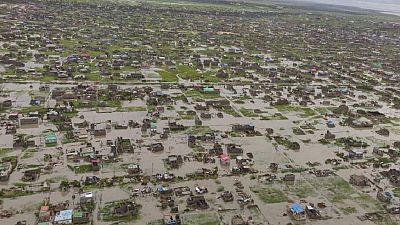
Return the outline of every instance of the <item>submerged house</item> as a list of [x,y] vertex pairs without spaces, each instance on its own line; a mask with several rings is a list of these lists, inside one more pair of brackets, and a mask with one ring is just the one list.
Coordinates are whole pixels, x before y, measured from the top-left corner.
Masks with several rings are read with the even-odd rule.
[[0,163],[0,181],[6,181],[8,180],[10,175],[12,171],[12,166],[10,162],[2,162],[4,163]]
[[237,132],[254,132],[255,126],[247,124],[246,125],[236,124],[232,126],[232,131]]
[[92,192],[83,192],[85,193],[81,193],[80,196],[80,204],[84,204],[93,202],[94,201],[94,197]]
[[72,218],[73,224],[85,224],[90,222],[90,216],[89,216],[90,214],[86,212],[78,211],[74,211],[73,214],[73,220]]
[[55,225],[60,224],[72,224],[73,212],[73,210],[62,210],[55,215],[54,222]]
[[56,144],[57,142],[57,138],[55,134],[53,133],[49,133],[51,134],[46,135],[45,140],[45,144],[47,145]]
[[37,117],[25,117],[20,119],[20,124],[21,126],[28,125],[38,125],[39,121],[39,118]]
[[350,176],[350,178],[349,183],[356,186],[367,186],[369,185],[369,181],[368,178],[363,175],[358,175],[354,174]]
[[106,125],[104,124],[91,124],[91,128],[93,132],[93,135],[96,136],[106,136],[107,132],[106,129]]
[[141,165],[136,164],[132,164],[128,166],[128,173],[130,174],[134,174],[141,173],[142,171],[141,167],[139,166]]
[[293,203],[287,207],[287,210],[289,214],[293,219],[298,221],[302,221],[306,219],[306,215],[305,211],[301,206],[301,205],[297,203]]
[[205,197],[201,195],[202,196],[192,196],[187,199],[187,204],[188,208],[195,209],[208,209],[209,207],[208,203],[206,202]]

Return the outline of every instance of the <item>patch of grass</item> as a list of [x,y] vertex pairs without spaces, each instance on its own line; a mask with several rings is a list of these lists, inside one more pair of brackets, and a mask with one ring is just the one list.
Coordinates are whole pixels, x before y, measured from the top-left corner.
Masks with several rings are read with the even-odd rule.
[[392,191],[395,197],[400,197],[400,187],[397,187],[392,190]]
[[189,80],[187,79],[195,80],[199,80],[201,79],[205,81],[212,82],[217,82],[222,80],[214,75],[216,74],[210,71],[204,72],[203,73],[199,72],[194,68],[189,66],[181,65],[179,66],[177,66],[176,73],[177,74],[183,79]]
[[52,76],[45,76],[41,78],[41,82],[45,82],[46,83],[56,80],[56,77]]
[[48,143],[47,142],[46,147],[55,147],[59,144],[55,143]]
[[9,156],[1,158],[0,162],[1,161],[2,162],[10,162],[11,164],[13,169],[15,169],[17,165],[18,161],[18,157],[16,156]]
[[220,97],[219,93],[215,92],[204,92],[196,90],[187,90],[189,91],[185,91],[184,94],[186,97],[190,97],[197,100],[204,101],[206,99],[216,99],[220,98]]
[[61,141],[63,145],[64,144],[74,143],[75,141],[76,140],[67,138],[64,136]]
[[344,208],[341,208],[341,211],[346,215],[353,214],[357,213],[357,209],[354,207],[348,207]]
[[195,126],[191,127],[184,133],[189,134],[198,135],[202,135],[210,133],[211,133],[215,132],[208,126]]
[[232,131],[230,131],[226,133],[232,137],[241,137],[242,135],[240,133]]
[[49,183],[58,183],[63,181],[67,181],[68,183],[68,179],[64,176],[56,176],[58,177],[53,177],[45,180]]
[[305,135],[305,133],[301,128],[297,127],[293,127],[292,130],[295,135]]
[[69,165],[67,166],[77,174],[84,173],[92,172],[92,165],[90,164],[82,164],[84,165],[74,166]]
[[163,82],[176,82],[178,81],[178,77],[176,76],[176,72],[166,71],[165,70],[157,72],[159,73],[161,77]]
[[258,114],[254,113],[254,110],[247,109],[243,107],[238,110],[246,117],[258,117]]
[[326,114],[331,113],[331,110],[329,108],[325,107],[317,107],[313,109],[320,114]]
[[87,80],[92,81],[101,81],[102,79],[101,75],[97,73],[92,73],[94,72],[87,74],[86,75]]
[[270,187],[261,188],[251,187],[251,191],[255,193],[263,202],[268,204],[277,203],[288,202],[289,200],[287,197],[284,192],[278,189]]
[[22,108],[18,111],[23,114],[27,114],[33,112],[39,112],[39,114],[43,114],[47,112],[47,109],[45,107],[41,106],[32,106],[28,107]]
[[7,154],[13,151],[13,149],[11,148],[1,148],[0,151],[0,157],[6,156]]
[[285,189],[285,190],[293,195],[298,198],[304,198],[312,196],[315,196],[316,193],[313,187],[305,181],[303,180],[299,180],[301,181],[296,181],[296,184],[294,185],[287,185]]
[[241,115],[231,107],[225,107],[221,110],[223,110],[223,112],[229,115],[236,117],[241,117]]
[[163,219],[158,219],[160,220],[157,220],[147,223],[147,225],[164,225],[165,224]]
[[189,113],[186,111],[177,111],[177,112],[182,119],[185,120],[192,120],[194,119],[196,114],[195,113],[193,114],[194,113]]
[[73,48],[80,43],[79,42],[79,41],[75,39],[67,40],[68,39],[64,39],[60,41],[60,44],[64,45],[64,47],[68,49]]
[[[134,220],[138,220],[140,217],[139,211],[140,205],[135,205],[131,212],[127,213],[123,215],[118,214],[114,214],[114,209],[118,208],[119,207],[123,204],[128,204],[124,202],[129,201],[127,200],[120,200],[118,201],[110,202],[106,203],[104,207],[100,209],[100,212],[102,220],[108,222],[112,221],[129,222]],[[135,204],[133,203],[128,203],[131,204]]]
[[338,176],[331,176],[329,177],[319,177],[309,180],[312,185],[325,193],[325,195],[330,202],[336,203],[340,203],[347,199],[351,199],[351,195],[355,194],[356,193],[349,183],[342,178]]
[[183,219],[187,225],[218,225],[222,222],[221,221],[219,217],[216,213],[210,212],[212,213],[207,213],[185,214],[183,217]]
[[75,111],[71,112],[66,112],[62,114],[66,116],[69,118],[72,118],[77,116],[78,115],[78,111]]
[[275,136],[274,139],[278,144],[284,146],[289,149],[296,150],[298,150],[298,144],[297,146],[296,142],[292,142],[292,141],[285,137],[277,136]]
[[252,99],[252,97],[248,95],[245,95],[238,97],[234,100],[238,100],[243,101]]
[[353,199],[354,200],[364,209],[369,212],[383,212],[384,210],[381,203],[376,199],[367,194],[361,193],[363,194],[361,194]]
[[301,114],[299,116],[303,118],[307,118],[309,117],[316,116],[317,114],[313,109],[305,107],[289,105],[276,105],[275,108],[281,112],[296,112]]
[[225,190],[224,186],[218,186],[217,191],[218,192],[223,192]]
[[31,158],[34,156],[34,152],[30,151],[25,151],[22,157],[20,158],[24,159]]
[[117,110],[119,112],[134,112],[147,111],[146,107],[138,106],[134,106],[130,107],[118,107]]
[[287,120],[288,118],[284,116],[280,113],[276,113],[276,114],[268,116],[263,116],[262,115],[260,120]]
[[35,193],[31,191],[19,190],[12,190],[2,189],[0,192],[0,198],[13,198],[13,199],[18,197],[30,195]]

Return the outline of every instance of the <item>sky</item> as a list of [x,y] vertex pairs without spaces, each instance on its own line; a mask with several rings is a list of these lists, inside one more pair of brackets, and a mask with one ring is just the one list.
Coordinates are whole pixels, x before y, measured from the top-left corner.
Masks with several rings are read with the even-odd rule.
[[339,5],[355,7],[380,11],[385,12],[390,12],[398,14],[400,14],[400,0],[290,0],[288,1],[307,2],[312,2],[326,4]]

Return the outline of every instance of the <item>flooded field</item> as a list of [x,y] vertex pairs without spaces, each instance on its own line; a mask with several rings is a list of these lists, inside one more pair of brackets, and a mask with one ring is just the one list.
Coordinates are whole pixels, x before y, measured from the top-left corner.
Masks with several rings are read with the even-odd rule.
[[[150,224],[165,217],[176,215],[178,209],[183,220],[190,224],[214,224],[227,223],[236,215],[251,219],[256,224],[282,224],[290,222],[291,218],[286,215],[286,207],[293,202],[320,205],[319,211],[326,224],[366,224],[356,217],[368,213],[377,213],[378,219],[370,223],[386,224],[392,218],[383,216],[384,210],[375,193],[380,189],[392,190],[384,181],[372,185],[369,190],[356,188],[347,182],[353,174],[364,175],[370,180],[375,180],[380,169],[369,165],[374,159],[373,149],[388,146],[399,139],[398,124],[390,120],[370,128],[357,128],[341,124],[340,114],[334,113],[344,100],[351,103],[361,93],[353,89],[341,97],[331,98],[329,107],[321,103],[327,99],[313,99],[314,104],[309,106],[293,105],[289,107],[266,102],[263,95],[249,95],[250,86],[214,86],[215,95],[206,94],[211,100],[197,98],[202,93],[191,86],[185,90],[172,86],[164,90],[155,84],[151,93],[155,93],[167,104],[153,108],[150,104],[152,94],[145,98],[138,96],[122,103],[123,112],[119,107],[87,107],[73,105],[66,117],[51,115],[50,110],[43,107],[54,101],[56,107],[62,107],[62,101],[54,97],[54,91],[76,88],[80,86],[49,85],[48,90],[40,93],[41,85],[3,84],[3,90],[15,106],[3,116],[4,123],[12,123],[2,127],[2,142],[1,156],[4,164],[15,161],[7,180],[2,182],[2,209],[12,211],[12,217],[1,219],[7,224],[14,224],[21,220],[37,221],[35,214],[43,204],[57,204],[64,203],[71,207],[82,205],[82,193],[91,193],[93,200],[90,216],[95,224],[109,224],[110,220],[134,220],[136,224]],[[121,204],[128,200],[137,205],[139,216],[104,216],[110,204]],[[203,198],[208,207],[200,214],[194,214],[188,204],[188,191]],[[281,92],[288,101],[292,98],[293,87],[269,87],[271,97]],[[23,124],[25,114],[39,112],[36,123]],[[29,105],[33,97],[31,93],[43,96],[45,100],[38,106]],[[349,139],[360,141],[369,147],[350,147]],[[216,105],[211,105],[213,101],[227,102],[230,107],[229,111]],[[374,131],[383,128],[394,131],[389,136],[383,136]],[[232,201],[222,201],[222,193],[232,195]],[[361,152],[363,157],[349,158],[351,152]],[[101,92],[111,86],[90,86]],[[117,91],[122,93],[132,87],[121,85]],[[16,126],[16,134],[6,134],[12,126]],[[215,151],[228,155],[226,163]],[[55,143],[49,143],[49,133],[56,137]],[[8,119],[13,113],[19,115],[17,120]],[[135,90],[145,90],[148,86],[135,86]],[[316,85],[309,87],[319,93],[320,87]],[[383,168],[397,167],[392,163],[387,163]],[[184,195],[176,189],[188,188]],[[383,111],[388,114],[392,111],[382,106]],[[391,162],[390,158],[383,157],[379,160]],[[329,121],[334,121],[335,125],[327,125]],[[316,171],[325,174],[316,176]]]

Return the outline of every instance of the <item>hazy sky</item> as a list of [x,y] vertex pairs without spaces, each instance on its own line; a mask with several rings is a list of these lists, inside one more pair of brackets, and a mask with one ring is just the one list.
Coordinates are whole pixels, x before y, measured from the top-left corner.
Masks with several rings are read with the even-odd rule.
[[356,7],[381,11],[388,12],[400,13],[400,0],[288,0],[290,1],[294,1],[313,2],[327,4],[339,5]]

